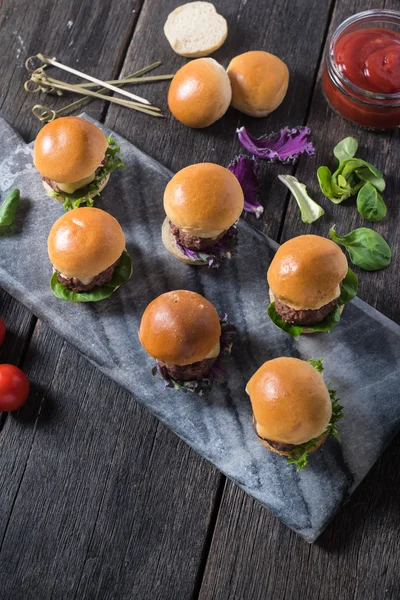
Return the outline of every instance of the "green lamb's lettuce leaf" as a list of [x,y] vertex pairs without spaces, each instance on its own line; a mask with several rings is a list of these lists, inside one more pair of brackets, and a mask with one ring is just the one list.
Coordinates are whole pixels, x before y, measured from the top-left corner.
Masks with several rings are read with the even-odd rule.
[[120,144],[116,144],[115,140],[110,136],[107,138],[108,144],[105,155],[105,162],[101,167],[94,179],[90,184],[79,189],[72,193],[60,192],[53,190],[47,192],[47,195],[56,199],[63,204],[64,210],[71,210],[78,207],[83,204],[87,206],[94,206],[94,200],[92,199],[100,194],[100,185],[103,180],[114,171],[125,166],[119,156],[120,148]]
[[300,209],[302,221],[305,223],[312,223],[321,217],[325,212],[322,207],[317,204],[307,193],[306,186],[302,183],[300,183],[296,177],[289,175],[278,175],[278,178],[286,185],[293,195]]
[[0,227],[8,226],[12,225],[15,219],[17,210],[20,202],[20,192],[17,187],[9,192],[0,207]]
[[339,304],[343,305],[349,302],[357,295],[358,287],[358,278],[349,267],[346,276],[342,282],[341,295],[340,293]]
[[[328,383],[327,387],[332,405],[332,415],[328,426],[321,436],[333,437],[340,443],[342,443],[338,429],[338,423],[344,414],[343,407],[340,403],[340,398],[337,397],[337,392]],[[297,466],[297,471],[299,471],[308,465],[308,453],[318,445],[318,438],[312,438],[311,440],[298,446],[289,453],[287,464],[293,464]],[[315,360],[311,359],[308,362],[318,371],[322,373],[324,369],[322,359]]]
[[359,191],[357,197],[357,204],[358,212],[367,220],[375,222],[382,220],[386,216],[387,208],[382,197],[372,183],[366,182]]
[[331,239],[338,244],[344,246],[349,254],[351,261],[362,269],[370,271],[383,269],[389,266],[391,262],[391,248],[381,235],[368,228],[359,228],[354,230],[343,236],[339,236],[336,232],[334,225],[329,232]]
[[339,164],[350,158],[354,157],[357,151],[358,147],[358,143],[356,139],[352,137],[346,137],[337,144],[334,149],[333,152],[335,156],[338,160]]
[[356,296],[358,288],[358,280],[355,274],[349,268],[346,275],[342,282],[342,288],[338,303],[328,315],[320,322],[313,325],[302,326],[289,323],[283,320],[281,316],[277,312],[275,306],[275,302],[270,303],[268,310],[268,314],[273,323],[280,329],[293,337],[297,337],[302,333],[304,329],[310,329],[316,332],[326,332],[331,330],[340,320],[340,307],[350,301]]
[[131,259],[126,249],[122,255],[120,261],[113,274],[111,281],[101,286],[97,286],[86,292],[75,292],[63,286],[58,281],[56,272],[53,273],[50,284],[52,291],[57,298],[67,301],[78,302],[93,302],[102,300],[109,297],[119,286],[127,282],[130,278],[132,274],[132,264]]
[[294,337],[298,337],[302,333],[304,329],[310,329],[317,332],[326,332],[331,330],[340,320],[340,304],[336,305],[332,311],[319,323],[313,325],[301,326],[285,322],[277,312],[275,306],[275,302],[271,302],[268,308],[268,315],[274,324],[280,329]]

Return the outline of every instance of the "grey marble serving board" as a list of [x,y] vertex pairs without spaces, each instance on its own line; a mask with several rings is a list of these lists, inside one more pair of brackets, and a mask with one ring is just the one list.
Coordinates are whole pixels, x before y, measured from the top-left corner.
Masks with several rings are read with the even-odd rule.
[[[358,299],[346,307],[340,325],[329,334],[301,336],[296,341],[276,328],[267,317],[268,296],[266,271],[277,247],[275,243],[243,222],[239,224],[240,250],[237,256],[218,270],[192,267],[177,261],[166,252],[161,242],[160,229],[164,217],[162,203],[164,187],[172,174],[123,138],[113,135],[121,144],[121,155],[128,168],[115,173],[96,204],[114,215],[123,226],[134,267],[132,279],[109,299],[98,303],[76,305],[56,299],[49,288],[51,268],[47,255],[47,235],[52,224],[63,212],[62,207],[44,195],[40,177],[32,165],[32,148],[4,120],[0,120],[0,186],[2,199],[9,188],[19,187],[23,196],[15,226],[0,232],[0,285],[65,338],[102,371],[121,385],[192,447],[310,543],[314,541],[361,481],[400,427],[400,327]],[[249,400],[244,390],[248,379],[264,361],[283,355],[305,358],[324,357],[326,381],[334,381],[345,409],[345,416],[340,425],[342,445],[331,439],[309,458],[309,467],[298,473],[280,457],[268,452],[258,441],[253,430]],[[154,362],[140,346],[137,334],[141,316],[147,304],[159,294],[174,289],[190,289],[205,295],[221,313],[226,312],[238,330],[226,384],[215,387],[208,398],[164,390],[161,378],[150,375]]]

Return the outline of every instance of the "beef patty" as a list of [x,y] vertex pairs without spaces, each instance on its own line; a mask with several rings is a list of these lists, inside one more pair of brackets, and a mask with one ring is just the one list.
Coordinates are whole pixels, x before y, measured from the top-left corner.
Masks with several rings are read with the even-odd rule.
[[179,381],[191,381],[193,380],[198,381],[208,376],[211,369],[218,357],[204,359],[191,364],[181,366],[168,364],[160,360],[157,361],[159,367],[165,371],[172,378]]
[[[40,178],[51,187],[56,193],[61,194],[66,194],[59,187],[56,182],[50,179],[43,176]],[[107,159],[106,155],[103,160],[100,164],[95,173],[95,176],[99,175],[100,172],[107,160]]]
[[223,238],[227,231],[224,231],[215,238],[206,238],[195,236],[185,232],[170,221],[170,226],[171,232],[175,238],[177,242],[186,248],[190,250],[196,251],[200,251],[208,249],[215,245],[219,241]]
[[90,290],[97,286],[101,286],[109,282],[112,278],[115,270],[119,263],[121,259],[120,257],[117,261],[105,270],[94,277],[92,281],[88,284],[83,284],[79,279],[75,278],[66,278],[62,276],[60,272],[56,269],[58,282],[65,287],[74,291],[75,292],[85,292]]
[[284,304],[275,297],[275,308],[277,313],[281,316],[283,320],[289,323],[306,326],[315,324],[321,322],[333,309],[339,302],[339,297],[327,304],[315,310],[297,310]]

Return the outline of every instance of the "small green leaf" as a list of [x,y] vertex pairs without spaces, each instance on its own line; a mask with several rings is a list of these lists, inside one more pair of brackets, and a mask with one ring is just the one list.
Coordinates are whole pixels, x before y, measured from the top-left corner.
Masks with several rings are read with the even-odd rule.
[[323,359],[309,359],[307,362],[317,370],[318,372],[322,373],[324,369],[323,364]]
[[325,212],[322,207],[317,204],[308,194],[305,185],[297,180],[294,176],[288,175],[278,175],[278,178],[286,185],[293,195],[300,209],[302,222],[311,224],[322,216]]
[[386,185],[385,180],[381,177],[377,177],[373,175],[368,167],[355,168],[355,172],[358,178],[363,181],[371,183],[379,192],[384,192]]
[[339,302],[340,305],[343,305],[349,302],[356,296],[358,289],[358,278],[349,267],[346,276],[342,282],[342,287]]
[[376,232],[368,228],[362,228],[356,229],[343,236],[339,236],[335,230],[335,225],[330,230],[329,234],[332,240],[345,247],[353,263],[363,269],[371,271],[378,270],[388,267],[391,262],[391,249],[387,242]]
[[275,306],[275,302],[271,302],[268,308],[268,315],[274,324],[280,329],[289,334],[293,337],[297,337],[302,333],[303,327],[294,325],[286,322],[282,318],[276,311]]
[[12,225],[15,219],[18,206],[20,202],[20,192],[17,187],[9,192],[0,207],[0,227]]
[[366,182],[357,194],[357,207],[360,214],[367,220],[375,222],[382,220],[386,216],[387,208],[382,197],[372,183]]
[[323,332],[330,331],[340,320],[340,308],[339,304],[319,323],[313,325],[301,326],[285,322],[280,315],[276,311],[275,302],[272,302],[268,308],[268,315],[272,321],[278,328],[294,337],[298,337],[302,333],[304,329],[310,329],[317,332]]
[[58,281],[56,272],[53,273],[50,284],[52,291],[57,298],[67,301],[78,302],[91,302],[103,300],[108,297],[121,285],[129,280],[132,274],[132,264],[131,259],[127,251],[125,250],[122,255],[119,263],[115,270],[112,278],[110,282],[101,286],[95,286],[93,289],[86,292],[75,292],[65,287],[61,284]]
[[338,160],[339,164],[355,156],[358,148],[358,143],[356,139],[352,137],[346,137],[337,144],[334,149],[333,152],[335,156]]

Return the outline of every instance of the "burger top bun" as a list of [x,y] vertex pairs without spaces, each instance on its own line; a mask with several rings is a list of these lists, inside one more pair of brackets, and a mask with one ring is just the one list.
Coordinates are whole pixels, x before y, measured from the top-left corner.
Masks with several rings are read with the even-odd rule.
[[250,51],[232,58],[227,70],[232,89],[232,99],[231,103],[233,107],[248,115],[256,117],[264,117],[276,109],[284,99],[288,87],[289,73],[287,66],[283,61],[274,55],[263,51]]
[[302,444],[320,436],[326,429],[332,415],[332,406],[328,390],[321,374],[307,362],[296,358],[282,357],[265,362],[248,381],[246,390],[250,397],[256,424],[257,434],[263,439],[295,445]]
[[225,70],[218,62],[211,58],[200,58],[185,64],[175,75],[170,85],[168,96],[168,104],[172,114],[185,125],[194,128],[201,128],[209,126],[223,116],[230,105],[232,94],[229,78]]
[[125,239],[124,234],[117,220],[107,212],[96,208],[84,207],[68,211],[53,224],[48,239],[48,252],[50,260],[54,267],[67,278],[76,278],[80,280],[96,276],[116,262],[120,257],[125,248]]
[[244,200],[242,188],[235,176],[226,168],[213,163],[199,163],[187,167],[178,172],[167,184],[164,195],[164,209],[169,219],[180,228],[195,235],[202,237],[213,237],[227,229],[237,221],[243,210]]
[[148,305],[142,317],[139,333],[140,342],[148,353],[155,358],[168,364],[185,365],[203,360],[215,347],[219,341],[221,333],[220,321],[215,307],[201,295],[194,292],[183,290],[177,290],[160,295]]
[[275,255],[268,270],[267,277],[270,288],[274,296],[283,303],[297,310],[318,309],[332,301],[340,295],[340,284],[347,274],[348,264],[345,255],[336,243],[323,237],[315,235],[303,235],[291,239],[280,246]]
[[96,170],[104,158],[108,144],[106,136],[96,125],[82,118],[70,116],[58,118],[45,125],[39,132],[34,145],[34,154],[33,159],[35,167],[45,177],[60,183],[70,183],[81,180],[90,175]]
[[224,17],[218,14],[213,4],[209,2],[195,1],[180,6],[170,13],[164,26],[164,32],[172,48],[176,53],[186,57],[193,58],[207,56],[219,48],[226,39],[228,31],[227,23]]

